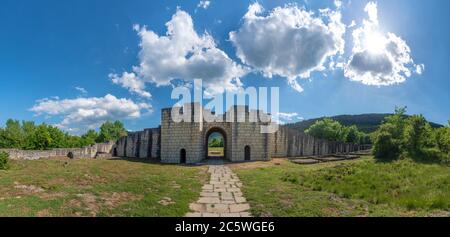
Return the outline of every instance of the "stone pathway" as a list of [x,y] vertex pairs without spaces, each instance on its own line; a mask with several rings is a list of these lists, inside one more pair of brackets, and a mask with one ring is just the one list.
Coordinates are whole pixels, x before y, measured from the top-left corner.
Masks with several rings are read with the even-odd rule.
[[198,201],[190,204],[191,212],[186,215],[186,217],[249,217],[251,216],[249,212],[250,207],[243,195],[240,189],[242,184],[236,174],[233,173],[230,168],[219,164],[217,165],[210,165],[208,171],[211,175],[210,182],[204,185]]

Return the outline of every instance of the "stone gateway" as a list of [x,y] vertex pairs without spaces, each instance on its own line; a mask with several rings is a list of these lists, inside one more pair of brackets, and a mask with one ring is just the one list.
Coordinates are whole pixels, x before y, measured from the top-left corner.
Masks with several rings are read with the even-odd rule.
[[[358,151],[359,146],[355,144],[328,141],[316,138],[281,125],[275,133],[261,133],[261,126],[267,126],[271,122],[265,122],[271,116],[259,110],[251,110],[246,106],[232,106],[224,115],[217,115],[195,103],[191,103],[179,108],[183,117],[191,117],[186,121],[179,122],[177,118],[172,118],[172,107],[161,110],[161,126],[157,128],[147,129],[143,131],[130,133],[118,140],[113,149],[113,156],[136,158],[159,158],[164,163],[198,163],[208,158],[208,140],[212,134],[220,134],[223,139],[223,159],[233,162],[265,160],[269,160],[273,157],[286,157],[317,156]],[[262,119],[252,120],[252,115]],[[214,117],[206,119],[206,115]]]

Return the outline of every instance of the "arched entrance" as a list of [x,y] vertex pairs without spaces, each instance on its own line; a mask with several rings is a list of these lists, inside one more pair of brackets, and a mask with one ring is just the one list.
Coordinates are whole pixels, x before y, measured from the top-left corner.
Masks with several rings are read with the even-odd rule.
[[206,142],[205,146],[206,148],[206,158],[209,159],[225,159],[226,155],[226,137],[225,133],[222,129],[218,128],[211,128],[207,133],[205,138]]
[[250,161],[251,159],[251,150],[250,146],[246,145],[248,146],[245,146],[245,152],[244,150],[245,156],[245,161]]
[[185,149],[181,149],[180,152],[180,162],[181,164],[185,164],[187,162],[186,159],[186,151]]

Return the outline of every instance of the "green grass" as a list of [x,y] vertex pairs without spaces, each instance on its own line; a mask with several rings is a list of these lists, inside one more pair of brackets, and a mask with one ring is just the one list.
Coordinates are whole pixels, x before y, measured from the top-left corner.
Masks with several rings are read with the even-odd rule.
[[223,157],[224,155],[224,148],[222,147],[209,147],[208,150],[208,156],[211,157]]
[[237,166],[234,168],[244,184],[243,192],[252,206],[252,213],[257,216],[450,216],[450,167],[437,164],[426,164],[416,163],[410,160],[402,160],[389,163],[380,163],[371,158],[365,158],[360,160],[320,164],[307,166],[297,165],[286,161],[277,166],[253,168],[249,169]]
[[205,167],[191,167],[145,163],[135,160],[60,160],[16,161],[12,161],[10,170],[0,172],[0,216],[182,216],[189,211],[189,204],[197,199],[201,189],[202,184],[207,177]]

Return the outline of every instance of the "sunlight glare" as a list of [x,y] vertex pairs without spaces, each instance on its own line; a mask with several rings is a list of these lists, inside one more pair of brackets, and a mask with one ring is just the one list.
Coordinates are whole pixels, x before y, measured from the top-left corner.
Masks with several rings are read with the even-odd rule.
[[365,48],[369,50],[369,52],[374,53],[372,54],[377,54],[381,53],[385,50],[386,46],[386,38],[377,32],[373,31],[369,31],[371,32],[366,32],[365,37]]

